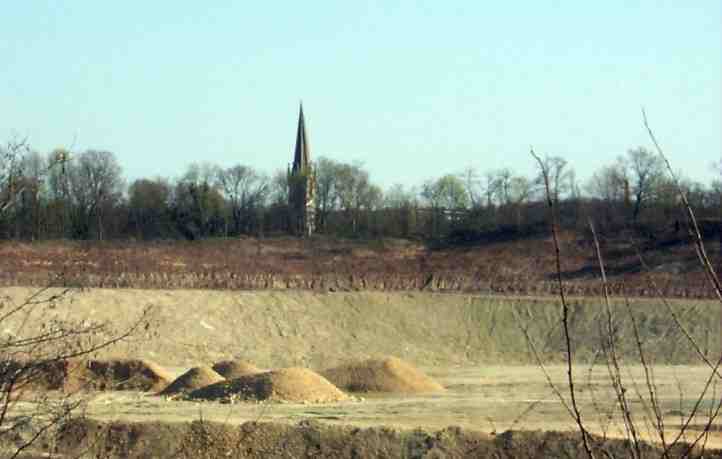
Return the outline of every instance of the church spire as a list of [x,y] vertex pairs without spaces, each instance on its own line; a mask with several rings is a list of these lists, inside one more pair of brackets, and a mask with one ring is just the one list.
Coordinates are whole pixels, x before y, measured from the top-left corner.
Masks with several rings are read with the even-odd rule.
[[310,236],[315,230],[315,175],[310,160],[310,152],[302,104],[300,104],[294,159],[292,168],[288,175],[290,228],[292,232],[301,236]]
[[302,101],[300,105],[298,123],[293,166],[292,170],[294,173],[305,170],[308,168],[310,160],[310,151],[305,126],[305,122]]

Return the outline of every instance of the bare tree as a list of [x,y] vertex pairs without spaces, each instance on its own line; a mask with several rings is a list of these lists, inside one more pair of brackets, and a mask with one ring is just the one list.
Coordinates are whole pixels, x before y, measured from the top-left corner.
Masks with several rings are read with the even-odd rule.
[[614,164],[604,166],[593,174],[586,184],[586,190],[593,199],[598,200],[601,210],[604,214],[602,221],[611,223],[618,221],[620,223],[626,220],[625,210],[627,206],[628,196],[628,186],[627,169],[618,161]]
[[414,190],[408,190],[401,184],[393,184],[384,194],[384,200],[383,205],[388,208],[395,209],[406,207],[410,207],[416,204],[415,199],[416,194]]
[[471,208],[478,208],[481,204],[481,183],[478,171],[472,166],[467,166],[459,175],[465,186]]
[[588,191],[592,196],[600,199],[608,203],[619,203],[623,202],[625,194],[625,187],[628,180],[626,174],[626,170],[621,164],[608,165],[603,167],[592,175],[586,187]]
[[188,239],[195,239],[221,233],[224,231],[223,198],[220,192],[220,186],[218,182],[218,167],[209,163],[192,163],[188,168],[185,174],[177,181],[172,198],[172,206],[177,226],[180,232]]
[[271,178],[270,185],[270,197],[273,204],[278,205],[287,206],[289,201],[289,179],[287,171],[280,169],[275,171]]
[[511,194],[512,181],[515,175],[511,169],[507,168],[496,170],[495,177],[495,196],[500,205],[504,205],[508,204],[512,201]]
[[435,180],[426,182],[422,187],[421,196],[434,208],[454,210],[464,209],[468,208],[470,202],[468,193],[462,180],[453,175],[446,175]]
[[490,170],[483,173],[483,194],[485,198],[486,204],[487,209],[492,209],[494,205],[495,198],[499,195],[500,191],[500,186],[499,173],[496,171]]
[[76,233],[82,237],[89,237],[94,223],[97,239],[101,241],[104,237],[103,218],[105,213],[121,199],[123,186],[122,171],[113,153],[100,150],[87,150],[71,160],[67,167],[68,182],[74,209],[74,221]]
[[523,176],[515,174],[511,169],[505,168],[487,173],[487,193],[488,207],[490,210],[494,202],[499,206],[497,220],[513,220],[517,226],[521,226],[522,222],[522,213],[524,205],[532,198],[534,183],[527,178]]
[[44,157],[32,150],[28,150],[21,158],[13,182],[12,190],[6,189],[6,193],[15,195],[12,206],[6,210],[8,229],[13,228],[13,237],[17,239],[35,239],[39,237],[42,214],[43,186],[48,167]]
[[[712,360],[700,347],[680,319],[679,315],[664,297],[656,283],[650,279],[651,285],[669,314],[670,326],[682,333],[701,361],[711,369],[700,393],[692,396],[693,404],[688,413],[683,414],[677,432],[671,435],[659,399],[652,366],[647,349],[652,343],[645,343],[640,334],[639,322],[627,298],[624,299],[628,320],[631,324],[639,363],[645,373],[641,385],[623,368],[624,364],[617,348],[621,342],[619,320],[612,306],[602,250],[593,224],[590,219],[589,225],[599,266],[604,303],[603,318],[600,322],[601,348],[595,359],[600,357],[606,366],[616,400],[616,408],[622,419],[629,457],[639,458],[644,456],[641,437],[644,431],[661,444],[660,457],[696,457],[695,448],[701,445],[700,457],[705,457],[705,443],[711,428],[722,410],[722,402],[713,388],[721,376],[722,357]],[[531,351],[554,393],[576,423],[583,440],[588,458],[600,454],[611,457],[609,452],[594,444],[578,401],[578,386],[573,373],[575,349],[570,306],[562,276],[560,241],[558,237],[556,203],[551,190],[549,175],[542,160],[532,151],[532,155],[538,163],[543,175],[556,261],[555,271],[561,305],[560,324],[564,340],[565,361],[567,372],[567,397],[557,384],[551,380],[536,346],[528,333],[529,327],[516,315]],[[722,288],[716,272],[707,254],[699,226],[688,197],[688,190],[671,167],[647,123],[645,115],[644,122],[657,152],[657,157],[666,168],[673,188],[677,194],[677,202],[686,214],[697,256],[718,299],[722,303]],[[655,166],[649,166],[649,158],[642,158],[635,172],[644,171],[644,183],[660,185],[664,177],[650,179],[649,175],[654,176]],[[701,426],[691,427],[697,415],[702,414],[702,406],[712,394],[707,418]],[[639,258],[643,268],[649,269],[640,253]],[[686,435],[691,435],[692,441],[682,445]],[[613,416],[610,411],[599,415]],[[643,198],[638,198],[640,203],[646,202]]]
[[[115,328],[108,321],[100,321],[68,319],[65,310],[72,307],[72,297],[80,292],[78,288],[57,286],[63,282],[61,277],[47,287],[39,289],[20,299],[4,296],[0,297],[3,312],[0,316],[0,325],[6,330],[0,343],[0,456],[13,458],[17,457],[46,435],[73,417],[82,414],[89,397],[82,394],[83,387],[73,388],[66,385],[66,381],[83,368],[85,359],[91,358],[102,350],[151,330],[152,317],[150,308],[146,308],[128,327]],[[29,411],[15,412],[19,402],[32,407]],[[61,389],[53,393],[47,391]]]
[[[70,372],[78,368],[79,359],[87,358],[99,351],[122,341],[139,332],[150,328],[150,309],[148,308],[127,328],[116,329],[108,322],[69,319],[65,309],[70,307],[70,296],[79,290],[67,284],[61,272],[45,286],[23,297],[14,298],[6,294],[0,295],[0,326],[4,331],[0,343],[0,453],[2,457],[17,458],[41,438],[82,409],[88,399],[71,392],[62,393],[52,398],[45,390],[35,390],[44,387],[61,388]],[[15,164],[22,163],[29,149],[11,149],[3,158],[13,161],[11,165],[0,160],[0,169],[11,172]],[[4,203],[13,203],[24,188],[12,186],[9,182],[4,182],[6,193]],[[34,408],[20,415],[13,410],[19,402],[27,402]],[[12,204],[0,206],[0,218],[11,210]],[[13,181],[16,176],[14,171],[3,176],[9,181]]]
[[460,221],[459,212],[468,209],[469,205],[469,197],[463,181],[456,175],[447,174],[435,180],[428,180],[422,185],[420,196],[431,208],[431,223],[430,233],[432,237],[437,237],[448,229],[449,225],[453,225]]
[[385,231],[396,236],[408,237],[414,232],[416,224],[416,211],[418,204],[416,197],[419,194],[414,189],[408,190],[401,184],[396,184],[384,192],[383,205],[385,209],[386,219],[384,227]]
[[62,175],[68,155],[64,150],[62,154],[53,154],[46,158],[31,149],[25,140],[11,140],[4,146],[0,146],[0,220],[12,220],[16,228],[15,237],[27,237],[34,238],[40,235],[41,199],[49,199],[53,197],[45,185],[60,184],[60,180],[51,183],[51,177]]
[[22,190],[23,185],[20,180],[22,173],[22,160],[29,151],[29,148],[25,140],[11,140],[5,145],[0,147],[0,215],[5,215],[16,203],[16,199]]
[[321,229],[325,230],[329,213],[337,208],[338,203],[336,190],[339,178],[338,172],[341,164],[329,158],[321,157],[315,161],[316,181],[316,201],[317,207],[316,211],[319,220],[318,224]]
[[170,202],[172,191],[170,184],[162,178],[155,179],[138,179],[131,184],[128,190],[129,224],[134,230],[138,237],[145,239],[164,237],[168,232],[170,225]]
[[[570,191],[570,179],[573,174],[573,172],[564,158],[557,156],[545,156],[542,160],[544,169],[548,176],[549,187],[552,194],[552,198],[558,203],[562,195]],[[544,188],[546,182],[541,171],[534,181],[538,187]]]
[[362,211],[369,211],[374,209],[382,203],[382,192],[380,188],[370,182],[368,171],[365,170],[359,162],[352,164],[340,164],[337,169],[337,180],[335,184],[335,194],[340,208],[347,216],[351,223],[351,232],[358,235],[359,229],[359,219]]
[[558,202],[552,189],[552,176],[549,168],[550,164],[537,155],[532,148],[531,154],[538,164],[543,185],[550,217],[550,227],[555,250],[556,278],[561,306],[561,323],[565,340],[564,350],[567,373],[567,380],[570,403],[567,405],[563,397],[558,392],[561,401],[565,406],[575,421],[582,436],[583,444],[588,457],[594,459],[595,455],[591,445],[591,437],[585,425],[577,400],[577,391],[573,374],[573,365],[574,351],[570,329],[570,309],[565,292],[562,276],[560,244],[559,243],[557,223],[557,206]]
[[633,220],[636,221],[642,211],[646,206],[654,197],[659,185],[664,180],[664,163],[659,156],[643,147],[628,150],[626,157],[619,159],[627,170],[630,181],[630,190],[634,197],[634,205],[632,215]]
[[234,224],[234,233],[250,232],[251,217],[254,211],[263,205],[269,192],[269,180],[266,176],[259,173],[250,167],[242,165],[237,165],[224,169],[218,169],[217,174],[217,180],[229,204]]

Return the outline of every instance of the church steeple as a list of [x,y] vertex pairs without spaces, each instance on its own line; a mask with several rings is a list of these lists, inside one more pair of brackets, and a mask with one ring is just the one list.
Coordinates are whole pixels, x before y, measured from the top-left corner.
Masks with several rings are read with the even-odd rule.
[[290,230],[294,233],[301,236],[310,236],[315,230],[315,172],[311,164],[309,145],[302,104],[300,104],[293,165],[288,174]]
[[310,152],[306,130],[302,102],[300,104],[296,140],[293,165],[292,169],[293,173],[306,170],[308,168],[310,160]]

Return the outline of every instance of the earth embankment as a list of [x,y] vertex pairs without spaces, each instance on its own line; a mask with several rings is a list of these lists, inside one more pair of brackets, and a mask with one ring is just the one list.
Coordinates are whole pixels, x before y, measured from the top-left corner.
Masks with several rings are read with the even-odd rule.
[[[322,369],[356,360],[383,355],[393,355],[420,366],[485,364],[525,364],[534,362],[522,328],[526,328],[537,350],[547,362],[561,361],[564,349],[558,300],[554,298],[516,298],[418,292],[353,292],[323,293],[304,291],[241,291],[88,289],[74,292],[44,313],[44,318],[110,321],[118,330],[129,326],[145,307],[152,306],[153,336],[142,341],[136,339],[107,351],[107,356],[145,358],[171,366],[186,367],[209,364],[224,359],[243,359],[265,368],[296,366]],[[700,364],[697,352],[708,353],[711,359],[720,349],[720,306],[714,302],[698,300],[674,300],[666,307],[661,300],[643,299],[631,301],[629,309],[621,299],[614,302],[612,320],[618,341],[617,350],[622,357],[637,363],[639,358],[633,326],[636,322],[647,359],[658,364]],[[571,301],[570,323],[576,359],[589,362],[601,347],[600,330],[607,322],[607,312],[601,300],[583,299]],[[32,288],[12,287],[2,289],[8,303],[16,304],[35,292]],[[7,319],[3,324],[3,333],[14,333],[18,325]],[[685,333],[695,339],[697,350],[691,345]],[[25,327],[39,326],[41,319]]]
[[[385,428],[358,428],[329,426],[314,422],[302,421],[296,425],[250,422],[237,426],[199,421],[191,423],[126,423],[118,422],[103,424],[91,421],[73,421],[63,426],[57,449],[72,458],[84,454],[94,457],[121,458],[237,458],[277,458],[300,457],[333,458],[382,457],[390,458],[483,457],[497,457],[527,459],[542,457],[554,459],[559,458],[582,457],[586,454],[580,437],[574,433],[508,431],[496,436],[451,427],[435,432],[422,431],[400,432]],[[621,440],[592,437],[593,448],[613,457],[623,457],[629,453],[629,447]],[[661,449],[642,442],[638,453],[640,458],[656,458],[662,455]],[[702,455],[693,450],[688,457],[720,457],[720,451],[708,448]],[[686,450],[686,445],[679,445],[666,453],[671,457],[680,457]]]

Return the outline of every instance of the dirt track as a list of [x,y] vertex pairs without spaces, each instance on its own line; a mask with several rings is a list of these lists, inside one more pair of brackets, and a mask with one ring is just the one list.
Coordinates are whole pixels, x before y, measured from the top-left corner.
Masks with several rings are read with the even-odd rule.
[[[349,425],[361,427],[386,426],[404,429],[442,429],[451,425],[489,433],[513,429],[574,430],[575,425],[549,388],[540,370],[532,366],[492,366],[457,368],[426,368],[427,372],[447,388],[447,392],[424,395],[363,395],[361,401],[356,400],[327,404],[283,403],[255,404],[224,404],[208,402],[171,401],[148,394],[124,392],[97,393],[90,407],[92,417],[103,420],[184,422],[202,415],[204,419],[235,424],[258,420],[293,423],[305,418],[338,425]],[[657,387],[670,426],[679,425],[679,412],[688,413],[694,401],[692,396],[700,393],[710,370],[703,367],[656,367]],[[588,367],[580,367],[577,374],[581,406],[593,431],[601,433],[600,414],[592,405],[592,396],[602,407],[611,409],[615,401],[605,368],[597,367],[589,379]],[[548,369],[555,383],[563,385],[565,378],[565,366],[553,366]],[[643,380],[642,367],[636,366],[628,369],[640,384]],[[623,436],[620,423],[609,427],[609,435],[616,437]],[[707,419],[700,416],[698,423]]]

